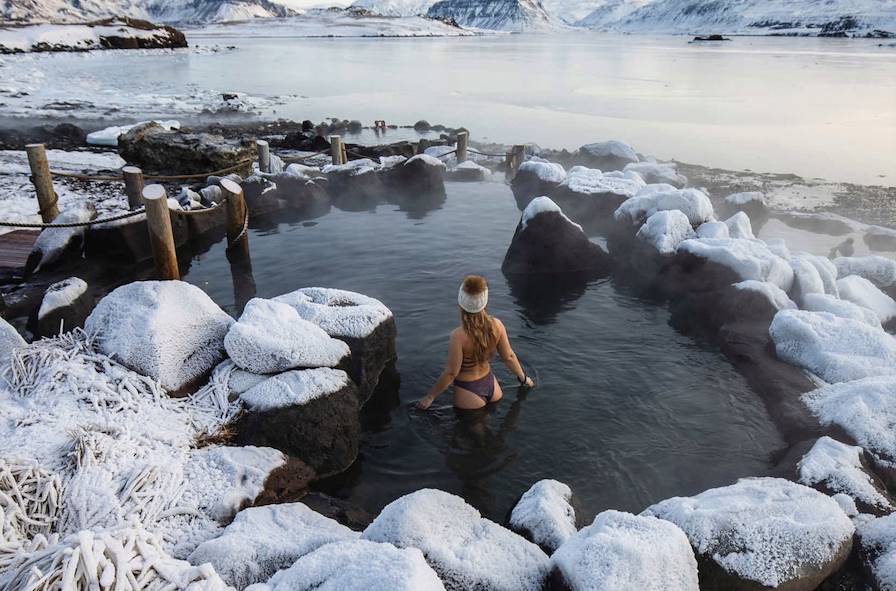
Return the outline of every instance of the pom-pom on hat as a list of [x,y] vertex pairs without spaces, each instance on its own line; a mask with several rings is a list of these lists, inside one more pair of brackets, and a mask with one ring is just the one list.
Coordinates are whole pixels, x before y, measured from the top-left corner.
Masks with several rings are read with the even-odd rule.
[[472,314],[480,312],[486,308],[488,301],[488,288],[485,280],[482,276],[471,275],[466,277],[459,289],[458,296],[458,305],[466,312]]

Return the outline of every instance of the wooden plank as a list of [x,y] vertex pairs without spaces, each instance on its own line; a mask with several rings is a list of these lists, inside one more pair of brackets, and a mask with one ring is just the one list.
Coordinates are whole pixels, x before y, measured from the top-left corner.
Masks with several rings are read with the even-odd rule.
[[39,230],[16,230],[4,234],[0,234],[0,267],[11,268],[20,268],[24,266],[26,261],[39,234]]

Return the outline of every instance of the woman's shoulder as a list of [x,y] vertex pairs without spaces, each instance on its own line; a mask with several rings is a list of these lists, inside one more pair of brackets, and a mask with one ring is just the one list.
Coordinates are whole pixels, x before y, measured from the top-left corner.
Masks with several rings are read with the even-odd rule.
[[493,316],[491,318],[493,326],[500,330],[504,330],[504,325],[502,321],[498,318]]

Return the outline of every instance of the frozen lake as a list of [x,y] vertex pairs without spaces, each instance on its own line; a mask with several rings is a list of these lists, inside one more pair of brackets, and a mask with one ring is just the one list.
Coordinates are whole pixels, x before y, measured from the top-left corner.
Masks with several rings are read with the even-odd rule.
[[296,38],[289,27],[253,25],[189,30],[187,35],[198,50],[7,56],[0,61],[0,117],[61,115],[84,121],[93,118],[133,119],[149,116],[175,116],[186,120],[214,104],[222,91],[246,92],[248,105],[263,116],[319,120],[329,116],[405,124],[424,118],[433,123],[469,127],[474,139],[573,148],[587,142],[613,138],[624,139],[646,154],[727,169],[786,173],[868,185],[896,186],[896,48],[871,40],[758,37],[716,44],[689,44],[684,37],[619,36],[576,32],[547,35],[503,35],[469,38],[385,39]]

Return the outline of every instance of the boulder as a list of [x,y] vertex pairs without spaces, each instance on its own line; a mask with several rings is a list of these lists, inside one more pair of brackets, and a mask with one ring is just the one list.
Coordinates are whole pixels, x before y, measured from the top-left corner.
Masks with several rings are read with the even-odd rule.
[[502,264],[502,270],[505,275],[544,273],[557,274],[583,272],[593,272],[601,274],[608,272],[612,263],[608,254],[598,245],[590,241],[580,226],[571,221],[553,201],[546,197],[539,197],[531,202],[524,210]]
[[[85,251],[88,258],[100,257],[131,262],[140,262],[149,260],[153,258],[145,214],[140,214],[133,217],[91,226],[87,231]],[[170,205],[173,200],[169,199],[169,212],[175,245],[178,249],[190,240],[190,228],[188,217],[171,210]]]
[[26,346],[26,342],[14,327],[10,325],[7,321],[0,317],[0,375],[9,366],[12,356],[13,351],[18,348]]
[[248,412],[238,421],[237,440],[242,444],[272,447],[299,458],[322,476],[343,471],[356,459],[359,447],[360,427],[358,390],[344,371],[328,368],[293,370],[267,378],[239,395]]
[[589,144],[581,146],[576,154],[576,162],[592,168],[610,171],[621,170],[627,165],[631,163],[639,162],[639,157],[632,147],[620,140],[611,140],[607,141]]
[[350,291],[314,287],[301,289],[277,297],[273,300],[293,306],[301,318],[317,325],[330,336],[346,343],[351,350],[351,361],[349,373],[358,386],[362,402],[367,400],[376,388],[381,372],[397,357],[395,348],[396,326],[392,312],[378,300]]
[[290,207],[305,213],[326,213],[330,206],[330,199],[325,188],[306,175],[294,168],[275,175],[265,175],[265,178],[275,186],[276,198]]
[[840,257],[834,259],[833,264],[836,268],[837,274],[842,277],[853,275],[866,279],[882,290],[891,290],[896,287],[896,260],[880,256],[866,256],[862,257]]
[[641,514],[657,517],[675,524],[684,532],[697,556],[700,576],[700,589],[726,591],[754,590],[772,588],[790,591],[812,591],[845,563],[852,549],[854,525],[833,499],[808,487],[778,478],[747,478],[729,486],[708,490],[693,497],[675,497],[649,507]]
[[798,310],[783,310],[776,315],[769,328],[769,332],[779,359],[810,371],[829,383],[845,382],[875,376],[896,376],[896,340],[885,332],[859,320],[841,317],[825,312],[814,312]]
[[725,209],[731,214],[738,212],[744,212],[751,218],[755,218],[760,219],[768,216],[768,207],[765,195],[761,192],[741,192],[732,194],[727,196],[724,201]]
[[789,256],[789,262],[794,271],[794,282],[791,292],[796,300],[801,301],[810,294],[827,294],[839,298],[839,290],[837,286],[838,270],[830,260],[825,257],[803,253],[799,253]]
[[[766,244],[758,240],[736,239],[687,239],[678,245],[678,258],[685,263],[688,257],[695,257],[706,262],[707,270],[720,267],[725,269],[736,278],[736,281],[754,280],[772,283],[785,291],[789,291],[793,283],[793,270],[787,261],[773,253]],[[718,274],[723,281],[722,274]]]
[[425,214],[440,206],[445,200],[446,194],[445,190],[444,177],[446,170],[446,165],[436,158],[425,154],[419,154],[403,162],[380,171],[383,185],[387,190],[386,195],[388,201],[399,205],[403,211]]
[[859,552],[862,562],[870,576],[873,589],[888,590],[896,588],[896,531],[896,513],[884,517],[860,519],[856,520]]
[[639,516],[617,511],[609,510],[598,515],[593,523],[575,534],[555,552],[551,559],[554,588],[597,591],[652,590],[699,591],[697,564],[687,536],[672,523],[649,516]]
[[647,218],[660,211],[678,210],[686,215],[692,227],[697,227],[706,222],[714,219],[714,213],[711,201],[704,193],[696,189],[676,189],[670,186],[658,185],[649,185],[641,190],[633,197],[622,203],[614,212],[614,218],[618,224],[635,228],[640,227]]
[[638,174],[646,183],[651,184],[661,183],[670,185],[676,188],[683,188],[687,185],[688,179],[677,171],[677,166],[673,163],[643,162],[634,162],[626,165],[623,170],[625,172],[633,172]]
[[893,399],[893,393],[896,389],[896,374],[886,376],[872,377],[841,383],[828,385],[814,390],[803,396],[803,400],[822,425],[837,427],[850,436],[870,456],[878,474],[885,480],[888,486],[893,486],[896,481],[896,443],[891,435],[896,427],[896,404]]
[[279,193],[277,184],[269,178],[259,175],[252,175],[244,179],[240,179],[239,184],[243,190],[247,209],[250,217],[263,215],[283,209],[286,205],[285,200],[281,199]]
[[79,278],[73,277],[52,284],[47,288],[34,318],[34,334],[39,337],[49,337],[78,328],[83,327],[85,322],[93,307],[93,298],[89,292],[87,283]]
[[224,338],[234,320],[222,310],[198,287],[179,281],[146,281],[130,283],[116,289],[101,300],[85,322],[85,331],[95,338],[96,345],[101,352],[112,357],[130,369],[156,380],[168,391],[179,392],[203,379],[224,357]]
[[386,190],[378,173],[379,165],[369,159],[359,159],[340,165],[328,165],[323,168],[323,172],[327,174],[328,183],[327,190],[336,206],[347,211],[366,211],[374,208],[386,197]]
[[742,212],[737,212],[724,222],[728,229],[728,237],[735,239],[755,239],[750,219],[746,213]]
[[896,229],[873,225],[866,228],[863,238],[866,245],[873,251],[896,251]]
[[729,229],[727,223],[720,221],[712,220],[702,223],[696,230],[696,237],[710,239],[726,239],[730,238]]
[[753,280],[747,280],[733,284],[728,288],[724,288],[721,293],[720,301],[715,310],[717,316],[716,323],[720,325],[731,322],[737,322],[751,320],[766,324],[770,323],[776,313],[781,310],[797,309],[796,305],[783,290],[771,283]]
[[636,235],[636,243],[657,255],[672,255],[677,249],[679,244],[685,240],[696,236],[686,215],[678,210],[658,212],[650,216],[641,227]]
[[861,447],[844,444],[828,436],[820,437],[810,450],[797,464],[797,476],[800,483],[811,486],[828,495],[844,494],[849,496],[862,513],[872,513],[876,515],[890,514],[894,509],[893,501],[884,485],[872,472],[866,461]]
[[224,339],[224,344],[230,358],[242,369],[257,374],[270,374],[298,368],[336,367],[350,354],[349,347],[343,343],[332,338],[316,325],[301,318],[293,307],[278,301],[253,298],[247,304],[238,321],[231,326]]
[[636,173],[604,173],[597,169],[576,166],[570,169],[565,179],[553,190],[548,195],[575,220],[586,225],[602,226],[611,221],[613,213],[621,204],[641,191],[646,184]]
[[256,158],[255,142],[247,138],[238,140],[207,133],[190,133],[179,130],[167,130],[156,122],[147,122],[133,127],[118,138],[118,150],[121,157],[129,163],[140,167],[146,172],[162,172],[166,174],[194,174],[222,170],[246,162],[246,169],[251,169],[251,161]]
[[576,533],[576,514],[572,504],[572,491],[568,486],[555,480],[540,480],[524,493],[511,512],[508,524],[511,529],[539,546],[546,554],[550,555]]
[[489,589],[494,591],[539,590],[545,584],[549,571],[549,559],[537,546],[514,533],[480,516],[479,512],[459,497],[439,490],[423,489],[402,497],[387,505],[362,535],[362,539],[378,542],[388,542],[400,548],[416,548],[422,551],[428,563],[436,571],[448,590]]
[[850,234],[856,231],[857,226],[855,221],[840,215],[828,212],[776,212],[775,216],[789,226],[817,233],[839,236]]
[[210,563],[225,582],[239,590],[251,584],[266,581],[278,571],[290,567],[295,561],[326,544],[356,538],[360,535],[334,521],[316,513],[300,502],[258,507],[251,507],[239,512],[233,522],[225,528],[221,535],[199,545],[187,559],[193,564]]
[[881,321],[876,313],[869,309],[824,293],[811,293],[804,296],[801,301],[803,310],[814,312],[826,312],[841,318],[856,320],[878,329],[882,329]]
[[458,164],[454,167],[446,172],[445,179],[456,182],[483,182],[491,175],[491,171],[487,168],[478,164],[471,160],[467,160]]
[[[87,226],[68,228],[46,228],[41,231],[26,261],[23,272],[26,278],[39,269],[59,262],[68,256],[80,256]],[[82,223],[96,219],[96,210],[94,204],[88,201],[78,201],[66,206],[51,222],[55,224],[72,223]]]
[[871,310],[877,315],[883,325],[896,319],[896,301],[878,288],[870,281],[856,275],[848,275],[837,280],[837,286],[841,299]]
[[372,522],[374,517],[363,508],[353,502],[335,497],[319,491],[311,491],[301,498],[302,503],[314,511],[338,522],[355,531],[360,531],[364,529]]
[[517,172],[511,182],[511,187],[518,206],[521,210],[525,208],[533,198],[549,194],[561,183],[566,179],[567,173],[561,164],[532,159],[521,163]]
[[299,559],[289,568],[279,572],[271,578],[267,585],[259,585],[245,591],[444,591],[444,587],[436,574],[427,564],[422,553],[416,548],[397,548],[391,544],[371,542],[364,540],[340,541],[325,545]]

